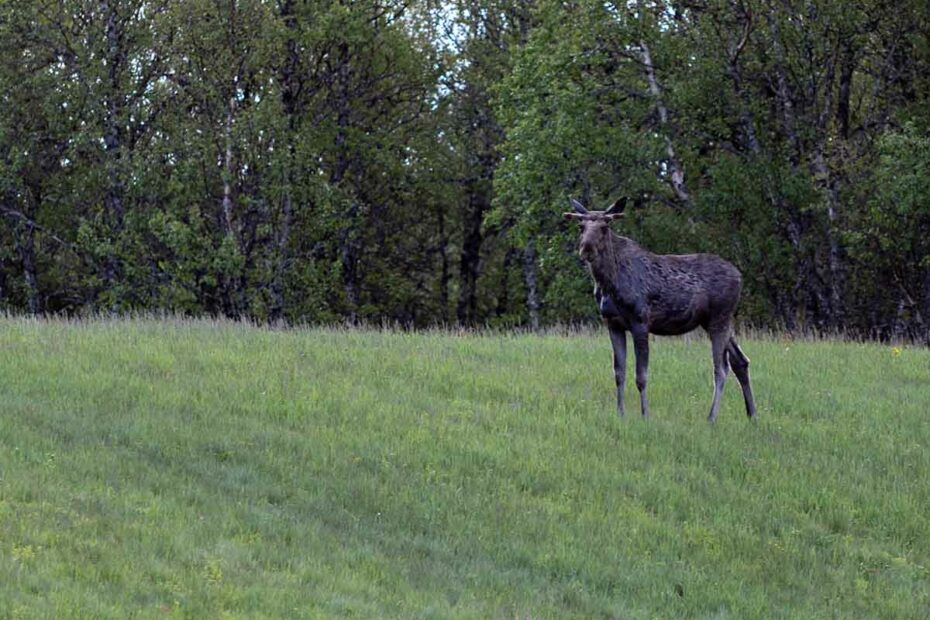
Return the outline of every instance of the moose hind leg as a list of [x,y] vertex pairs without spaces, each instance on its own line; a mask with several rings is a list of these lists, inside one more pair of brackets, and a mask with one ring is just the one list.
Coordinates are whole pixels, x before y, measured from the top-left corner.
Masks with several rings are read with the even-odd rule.
[[720,402],[729,368],[727,350],[727,345],[729,341],[729,329],[710,333],[712,350],[712,354],[714,373],[714,395],[708,419],[711,423],[715,421],[719,410]]
[[745,403],[748,418],[755,418],[756,414],[756,410],[750,381],[749,368],[750,359],[743,352],[738,345],[735,339],[731,337],[728,344],[727,349],[728,356],[735,375],[741,386]]

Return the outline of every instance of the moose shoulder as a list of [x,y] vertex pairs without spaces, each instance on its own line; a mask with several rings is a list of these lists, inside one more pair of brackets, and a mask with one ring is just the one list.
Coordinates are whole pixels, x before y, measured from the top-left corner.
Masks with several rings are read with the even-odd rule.
[[565,214],[567,218],[580,221],[582,227],[578,253],[588,266],[595,284],[595,298],[610,335],[613,348],[618,412],[623,415],[626,356],[626,331],[631,332],[636,356],[636,383],[640,393],[642,416],[648,416],[646,390],[648,363],[648,333],[677,336],[702,326],[710,335],[714,373],[714,394],[709,419],[715,421],[728,369],[732,367],[742,388],[748,417],[754,417],[755,409],[748,371],[749,361],[733,337],[732,325],[741,290],[741,275],[733,265],[717,256],[709,254],[675,255],[655,255],[629,239],[610,231],[609,223],[623,214],[624,202],[618,201],[605,211],[588,211],[578,201],[571,199],[573,211]]

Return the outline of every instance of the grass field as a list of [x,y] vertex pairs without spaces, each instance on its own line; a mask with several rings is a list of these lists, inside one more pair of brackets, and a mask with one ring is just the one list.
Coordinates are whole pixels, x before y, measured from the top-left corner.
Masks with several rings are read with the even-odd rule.
[[[152,321],[66,323],[0,317],[0,618],[212,618],[927,618],[930,614],[930,351],[924,348],[744,338],[761,415],[757,424],[746,421],[737,383],[731,376],[717,425],[704,422],[711,396],[709,346],[705,340],[655,339],[650,378],[652,420],[615,416],[609,343],[605,334],[483,335],[327,330],[270,331],[231,323]],[[630,379],[628,403],[638,402]]]

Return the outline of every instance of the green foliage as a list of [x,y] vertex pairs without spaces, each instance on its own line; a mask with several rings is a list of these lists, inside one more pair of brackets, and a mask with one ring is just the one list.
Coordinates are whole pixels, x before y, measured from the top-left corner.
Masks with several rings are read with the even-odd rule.
[[699,232],[691,237],[696,250],[717,253],[734,263],[744,275],[743,294],[739,312],[741,319],[757,325],[766,323],[768,317],[779,316],[777,304],[788,303],[785,298],[794,285],[793,278],[799,267],[799,254],[782,232],[789,226],[787,214],[772,208],[774,194],[778,193],[785,204],[798,211],[807,210],[818,199],[806,178],[775,162],[751,161],[724,154],[707,171],[708,186],[699,196],[696,206],[702,222]]
[[648,113],[648,105],[640,98],[627,96],[625,85],[612,75],[618,59],[609,50],[625,44],[632,35],[624,24],[618,24],[605,4],[583,2],[568,10],[571,20],[553,3],[542,6],[539,25],[533,30],[525,46],[518,51],[513,71],[499,86],[496,97],[507,136],[502,161],[495,176],[496,208],[489,221],[508,226],[516,244],[535,243],[540,257],[540,274],[545,284],[544,318],[561,321],[593,316],[588,277],[573,254],[575,229],[564,224],[562,216],[571,195],[597,206],[622,195],[635,197],[658,188],[648,168],[660,151],[660,142],[635,130],[637,120]]
[[627,219],[617,228],[656,252],[716,251],[739,266],[746,282],[742,316],[756,324],[930,339],[930,273],[925,269],[928,193],[920,181],[929,118],[930,22],[926,1],[906,0],[890,11],[881,3],[832,0],[775,4],[763,0],[647,3],[463,0],[448,3],[236,0],[86,2],[29,0],[0,6],[0,306],[14,311],[84,313],[156,309],[280,322],[324,321],[532,325],[593,319],[588,277],[574,254],[575,230],[560,218],[570,195],[596,207],[623,195],[631,200]]
[[608,338],[600,333],[519,335],[326,330],[268,331],[230,322],[183,321],[54,322],[0,318],[0,379],[6,394],[0,406],[0,596],[10,617],[444,617],[737,617],[742,618],[923,617],[930,603],[930,491],[921,474],[928,469],[928,352],[922,348],[747,338],[742,343],[751,358],[761,418],[747,423],[738,389],[728,388],[717,425],[705,423],[711,368],[706,340],[655,339],[650,385],[653,419],[615,417]]
[[901,130],[885,133],[879,141],[879,152],[866,207],[858,216],[857,226],[849,233],[848,240],[859,271],[885,293],[881,307],[884,322],[891,330],[899,333],[909,331],[908,326],[913,325],[926,330],[930,318],[930,239],[930,194],[927,189],[926,172],[930,167],[930,136],[908,123]]
[[889,132],[882,137],[879,144],[880,160],[875,174],[876,190],[872,203],[872,220],[880,228],[879,239],[881,249],[888,250],[893,243],[897,250],[914,255],[919,259],[916,266],[927,266],[926,259],[930,250],[926,236],[922,234],[930,220],[930,196],[927,192],[926,172],[930,166],[930,136],[917,131],[913,125],[907,125],[901,132]]

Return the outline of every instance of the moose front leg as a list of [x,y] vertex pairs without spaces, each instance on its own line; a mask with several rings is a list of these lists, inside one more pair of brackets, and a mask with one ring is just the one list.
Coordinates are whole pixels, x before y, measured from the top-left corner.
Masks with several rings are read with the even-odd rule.
[[636,361],[636,384],[640,394],[642,417],[648,417],[649,413],[646,392],[649,353],[648,348],[648,327],[644,324],[633,324],[632,331]]
[[624,416],[624,394],[627,350],[626,331],[608,320],[607,325],[609,331],[613,352],[613,365],[616,387],[617,411],[619,416]]

